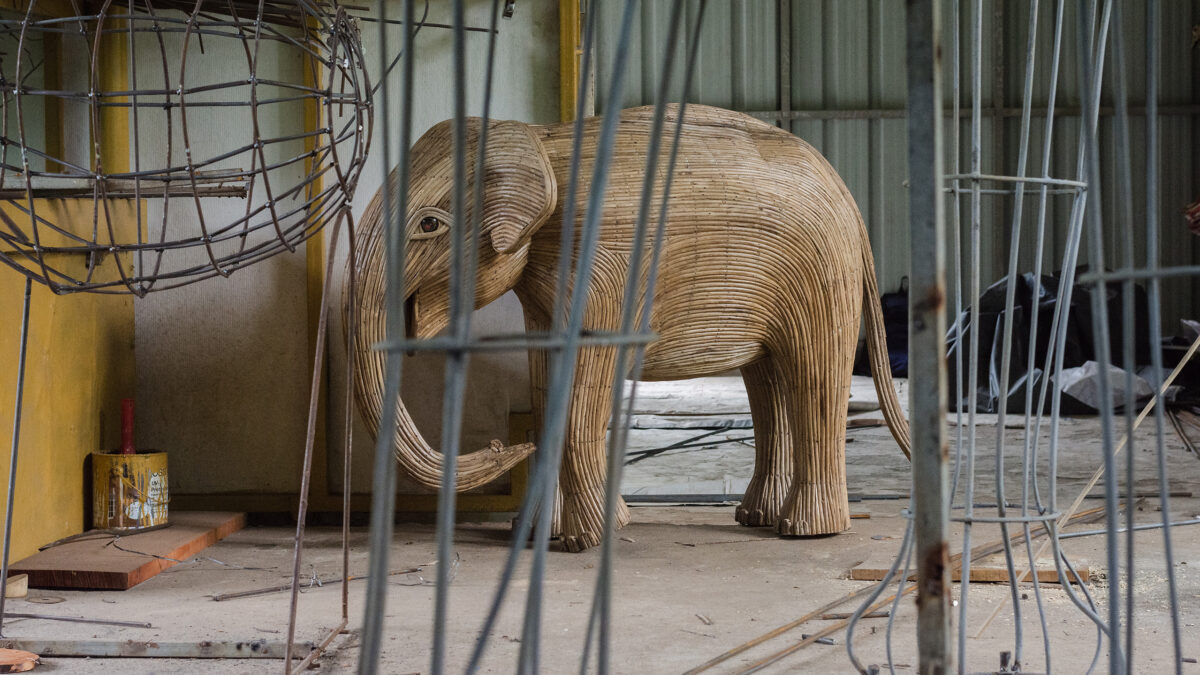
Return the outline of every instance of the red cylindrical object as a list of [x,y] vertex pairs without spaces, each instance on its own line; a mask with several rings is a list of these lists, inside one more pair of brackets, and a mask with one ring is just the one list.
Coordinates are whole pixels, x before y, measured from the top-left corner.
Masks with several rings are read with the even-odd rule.
[[130,398],[122,399],[121,450],[121,454],[131,455],[136,453],[134,439],[134,400]]

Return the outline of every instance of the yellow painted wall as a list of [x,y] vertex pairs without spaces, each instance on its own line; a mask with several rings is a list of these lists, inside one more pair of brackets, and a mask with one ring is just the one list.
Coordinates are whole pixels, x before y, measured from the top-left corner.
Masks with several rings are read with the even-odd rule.
[[[36,282],[33,286],[12,544],[13,561],[32,555],[39,546],[90,527],[90,513],[85,514],[85,486],[91,481],[84,464],[90,452],[115,448],[120,438],[120,399],[134,395],[133,301],[130,295],[76,294],[57,296]],[[0,501],[6,498],[23,293],[25,277],[6,267],[0,267]],[[37,213],[46,214],[55,222],[91,223],[91,200],[37,200]],[[136,220],[131,199],[111,202],[110,209],[119,238],[132,239]],[[83,256],[59,257],[56,265],[85,266]],[[21,215],[9,209],[8,213],[20,223]]]

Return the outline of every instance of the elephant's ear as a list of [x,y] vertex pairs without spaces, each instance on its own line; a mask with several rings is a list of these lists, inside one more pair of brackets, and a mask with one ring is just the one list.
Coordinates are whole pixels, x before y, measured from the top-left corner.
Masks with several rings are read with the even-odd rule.
[[524,243],[546,220],[556,207],[557,185],[549,157],[541,142],[527,125],[519,122],[507,121],[497,123],[489,129],[485,162],[484,207],[481,222],[484,231],[489,233],[494,250],[503,253],[511,253]]

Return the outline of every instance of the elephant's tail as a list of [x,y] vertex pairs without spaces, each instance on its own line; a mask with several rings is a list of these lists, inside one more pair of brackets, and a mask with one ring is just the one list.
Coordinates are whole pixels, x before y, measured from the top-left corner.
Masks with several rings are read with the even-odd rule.
[[863,312],[865,316],[867,348],[873,379],[883,415],[896,441],[906,456],[911,460],[910,447],[910,434],[908,422],[901,409],[892,378],[883,319],[875,272],[874,259],[865,225],[859,216],[859,227],[862,244],[863,270]]

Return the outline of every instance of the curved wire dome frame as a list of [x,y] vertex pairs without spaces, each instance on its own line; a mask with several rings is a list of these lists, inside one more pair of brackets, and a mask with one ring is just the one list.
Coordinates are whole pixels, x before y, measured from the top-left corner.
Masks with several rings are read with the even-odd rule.
[[[357,24],[340,5],[299,0],[132,0],[120,4],[105,0],[90,5],[71,0],[74,17],[40,17],[38,0],[30,0],[23,18],[0,18],[0,41],[17,46],[14,54],[1,54],[0,90],[0,261],[57,293],[84,292],[145,294],[232,272],[300,244],[348,207],[368,150],[372,125],[371,97]],[[81,162],[41,146],[26,130],[34,104],[85,107],[91,155]],[[50,36],[88,61],[86,80],[57,88],[35,86],[35,74],[45,61],[34,63],[31,45]],[[112,226],[110,198],[160,200],[162,213],[152,219],[136,208],[136,236],[123,238]],[[92,200],[90,223],[57,222],[36,199],[65,195]],[[240,129],[249,126],[251,137],[231,150],[199,137],[201,129]],[[129,171],[108,170],[123,161],[104,154],[104,135],[129,132]],[[241,197],[246,205],[241,214],[217,222],[208,206],[212,197]],[[299,81],[261,77],[259,68],[293,61],[303,59]],[[206,64],[206,57],[233,50],[245,55],[244,73]],[[129,74],[127,90],[105,90],[102,71],[122,67]],[[139,49],[157,51],[162,64],[147,74],[138,71]],[[126,42],[125,63],[107,61],[102,47],[114,40]],[[304,128],[306,111],[314,104],[320,108],[321,128]],[[189,250],[204,250],[202,261],[185,254]],[[144,161],[148,149],[157,161]],[[64,58],[64,77],[72,65]],[[301,176],[287,175],[302,166]],[[304,144],[298,153],[288,146]]]

